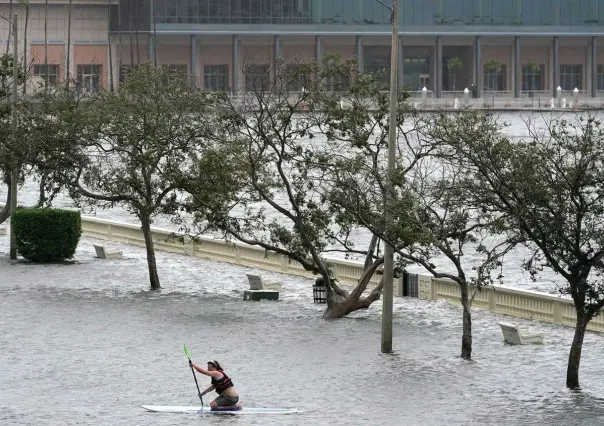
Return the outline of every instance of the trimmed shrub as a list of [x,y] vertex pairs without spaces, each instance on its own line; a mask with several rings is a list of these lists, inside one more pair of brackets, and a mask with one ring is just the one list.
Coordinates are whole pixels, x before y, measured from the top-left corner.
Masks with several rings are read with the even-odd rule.
[[17,251],[26,259],[37,262],[47,262],[62,261],[70,259],[74,256],[81,234],[81,219],[80,212],[66,210],[46,209],[17,210],[11,225],[16,235],[17,243]]

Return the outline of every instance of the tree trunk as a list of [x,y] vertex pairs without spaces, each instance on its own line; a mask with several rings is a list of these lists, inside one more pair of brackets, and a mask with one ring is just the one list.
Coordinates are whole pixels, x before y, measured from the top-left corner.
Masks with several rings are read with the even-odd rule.
[[25,74],[25,79],[24,83],[22,87],[22,93],[24,97],[27,93],[27,78],[29,71],[29,65],[27,61],[28,46],[27,43],[27,36],[29,16],[29,3],[25,3],[25,16],[23,41],[24,45],[23,55],[24,55],[23,59],[23,63]]
[[66,73],[66,90],[69,90],[70,86],[70,81],[71,51],[71,27],[72,5],[72,0],[69,1],[68,10],[67,44]]
[[109,86],[111,91],[114,92],[114,79],[113,68],[114,70],[113,63],[114,65],[113,58],[112,46],[111,27],[110,23],[111,19],[111,7],[113,3],[109,2],[108,9],[108,22],[109,22],[107,35],[108,39],[108,53],[109,59],[108,57],[109,63]]
[[151,230],[149,217],[141,217],[142,229],[144,236],[146,246],[148,267],[149,271],[149,275],[151,290],[157,290],[161,289],[160,281],[158,276],[157,269],[154,247]]
[[467,282],[463,284],[460,284],[461,300],[463,311],[463,325],[462,334],[461,357],[466,360],[471,360],[472,352],[472,325],[471,308],[468,291],[468,287]]
[[579,313],[582,309],[577,308],[577,316],[575,332],[569,355],[567,370],[567,380],[566,384],[569,389],[580,389],[579,380],[579,369],[583,343],[587,325],[589,321],[585,313]]
[[4,207],[0,212],[0,224],[1,224],[7,220],[10,216],[10,208],[11,192],[11,188],[10,181],[6,183],[8,183],[7,200]]
[[45,80],[45,88],[49,87],[48,86],[49,73],[48,66],[48,29],[47,25],[48,7],[48,0],[45,0],[44,24],[44,62],[46,71]]
[[337,319],[342,318],[353,312],[357,310],[362,309],[359,305],[359,300],[355,298],[349,296],[344,300],[340,302],[336,302],[332,304],[332,306],[327,308],[323,315],[323,318],[328,319]]

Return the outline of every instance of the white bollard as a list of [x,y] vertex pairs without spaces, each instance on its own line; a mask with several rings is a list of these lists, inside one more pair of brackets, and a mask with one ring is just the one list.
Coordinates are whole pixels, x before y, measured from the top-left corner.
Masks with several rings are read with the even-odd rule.
[[567,102],[566,98],[563,98],[562,101],[562,107],[563,109],[567,107]]
[[422,100],[424,104],[425,104],[427,100],[428,90],[426,87],[423,87],[422,92]]
[[558,106],[561,106],[562,96],[562,90],[561,86],[558,86],[556,90],[556,98]]
[[551,98],[550,105],[551,109],[554,109],[555,107],[555,99],[553,98]]
[[573,91],[573,104],[576,106],[578,104],[578,100],[579,92],[578,88],[575,88]]
[[460,99],[456,98],[454,100],[454,109],[459,109],[459,100]]
[[470,92],[468,88],[465,88],[464,91],[464,99],[465,103],[468,103],[470,94]]

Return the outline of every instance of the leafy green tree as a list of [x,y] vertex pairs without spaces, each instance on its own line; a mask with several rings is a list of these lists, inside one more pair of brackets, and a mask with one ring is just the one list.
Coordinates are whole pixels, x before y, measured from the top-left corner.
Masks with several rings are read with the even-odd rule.
[[[339,318],[359,309],[366,309],[380,296],[380,287],[363,297],[369,281],[384,261],[374,254],[375,242],[366,250],[357,250],[348,243],[352,228],[339,219],[325,199],[320,188],[329,183],[328,167],[333,158],[323,149],[322,132],[318,127],[329,115],[341,110],[340,95],[325,88],[323,81],[346,79],[354,69],[354,64],[325,61],[326,65],[303,63],[287,68],[276,65],[275,77],[268,83],[264,79],[256,85],[253,78],[247,79],[252,87],[247,87],[248,95],[241,101],[226,99],[221,109],[221,126],[216,128],[215,139],[225,150],[238,151],[242,155],[234,155],[230,170],[243,172],[232,183],[231,192],[238,194],[235,201],[224,210],[212,209],[208,215],[207,204],[201,203],[203,213],[196,213],[196,221],[220,230],[228,240],[234,239],[283,255],[300,264],[305,269],[321,276],[327,288],[327,301],[326,318]],[[338,285],[325,255],[335,252],[357,253],[367,257],[365,274],[351,293]],[[318,76],[314,81],[308,81],[305,90],[292,92],[287,90],[295,82],[308,75]],[[200,197],[193,191],[189,191],[189,211],[196,212]],[[375,92],[380,92],[374,82]]]
[[456,91],[456,72],[463,67],[463,63],[459,57],[455,56],[448,59],[446,65],[448,69],[451,72],[453,79],[452,91]]
[[576,117],[570,120],[559,118],[549,122],[545,133],[530,126],[532,136],[524,141],[511,141],[503,136],[479,130],[491,126],[491,119],[485,111],[453,116],[446,122],[441,123],[453,153],[463,162],[467,177],[465,185],[468,189],[468,202],[480,205],[486,211],[498,212],[506,216],[505,228],[510,237],[528,240],[534,255],[524,265],[535,276],[544,268],[551,269],[566,280],[559,291],[572,297],[577,312],[575,330],[568,361],[566,385],[573,389],[579,387],[579,368],[584,337],[588,324],[604,308],[604,218],[604,125],[596,118]]
[[[131,71],[117,93],[107,90],[79,105],[78,109],[65,109],[57,119],[66,129],[63,133],[77,135],[79,150],[71,155],[69,167],[59,172],[61,181],[68,186],[71,195],[77,205],[95,208],[105,208],[119,205],[139,219],[145,240],[151,290],[161,289],[157,268],[151,224],[157,215],[175,215],[180,208],[178,191],[190,180],[201,190],[219,194],[221,189],[204,180],[203,171],[197,168],[205,155],[211,155],[213,146],[206,138],[207,129],[214,124],[211,108],[214,97],[197,89],[189,77],[173,74],[168,70],[144,64]],[[222,167],[221,163],[215,164],[203,162],[206,167]]]

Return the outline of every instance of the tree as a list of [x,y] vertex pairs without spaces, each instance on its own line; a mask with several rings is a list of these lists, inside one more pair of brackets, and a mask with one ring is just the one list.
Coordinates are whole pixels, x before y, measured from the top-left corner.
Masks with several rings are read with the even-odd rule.
[[[353,291],[349,292],[337,285],[325,254],[337,251],[355,251],[349,247],[342,248],[341,244],[347,241],[351,228],[338,226],[336,215],[322,198],[320,187],[328,182],[327,173],[331,158],[323,153],[320,138],[321,132],[316,126],[340,108],[339,95],[326,91],[321,82],[332,76],[350,75],[354,67],[353,63],[334,64],[328,61],[325,67],[310,63],[300,63],[286,69],[276,64],[275,78],[268,84],[264,78],[249,77],[248,96],[238,103],[226,98],[221,115],[220,126],[213,137],[226,149],[238,149],[242,154],[234,157],[230,170],[244,171],[233,183],[237,188],[231,190],[238,195],[233,203],[223,210],[208,208],[194,190],[190,191],[188,210],[195,214],[197,224],[204,223],[221,232],[228,241],[233,239],[262,248],[269,252],[281,254],[298,263],[305,269],[321,276],[327,288],[327,301],[326,318],[338,318],[360,309],[367,309],[380,295],[379,288],[362,297],[370,279],[383,262],[383,258],[374,258],[375,240],[367,251],[356,251],[367,256],[365,273]],[[298,92],[288,92],[286,88],[308,75],[316,75],[317,79]],[[383,113],[387,117],[387,101],[384,97]],[[204,213],[196,213],[200,204]],[[380,93],[374,82],[375,92]],[[251,68],[246,66],[244,72]]]
[[[7,102],[12,95],[13,79],[13,68],[15,64],[13,56],[9,54],[0,55],[0,177],[4,183],[8,186],[7,197],[7,201],[0,213],[0,224],[8,219],[10,215],[11,179],[11,173],[14,167],[21,169],[22,165],[27,162],[23,148],[23,144],[14,145],[12,137],[12,125],[11,118],[12,106],[11,102]],[[17,63],[18,68],[18,85],[24,84],[26,76],[25,69]],[[19,133],[23,135],[23,129],[19,125]]]
[[[399,108],[398,151],[395,171],[389,176],[385,167],[386,159],[388,124],[379,113],[362,118],[359,106],[350,110],[350,114],[333,117],[323,126],[334,151],[332,181],[326,197],[341,217],[368,230],[377,238],[394,246],[399,270],[411,262],[421,265],[437,278],[450,278],[460,286],[463,326],[461,357],[470,360],[472,352],[472,336],[471,305],[478,291],[493,281],[491,275],[501,263],[502,258],[515,244],[504,238],[500,241],[491,241],[490,234],[501,228],[501,219],[492,214],[482,213],[481,209],[466,203],[464,188],[458,184],[463,181],[464,175],[459,168],[455,157],[449,154],[439,132],[439,116],[417,118],[402,98]],[[393,223],[385,223],[383,213],[388,178],[392,180],[395,190],[393,196]],[[450,268],[437,268],[432,261],[441,253],[450,263]],[[476,250],[476,262],[469,266],[464,255],[469,250]]]
[[[531,75],[531,78],[530,95],[532,99],[534,96],[534,91],[538,89],[537,88],[536,79],[538,75],[540,79],[541,77],[541,66],[535,62],[533,61],[529,61],[525,66],[527,70]],[[541,88],[541,83],[539,87]]]
[[500,72],[503,66],[499,61],[493,59],[487,62],[484,67],[486,71],[490,74],[491,78],[491,90],[496,93],[497,89],[497,79]]
[[[460,289],[460,297],[462,308],[462,331],[461,358],[472,359],[472,318],[471,309],[474,299],[484,286],[492,284],[496,281],[502,283],[503,276],[499,272],[504,256],[522,242],[517,237],[505,234],[506,217],[502,213],[485,210],[480,204],[472,203],[465,182],[467,175],[462,162],[448,147],[448,133],[442,133],[443,125],[446,130],[450,119],[445,113],[435,119],[426,130],[427,140],[434,150],[433,156],[423,158],[411,172],[405,182],[416,201],[412,215],[407,210],[398,211],[396,217],[403,217],[405,223],[419,229],[422,237],[420,243],[396,250],[399,256],[422,266],[436,278],[447,278],[457,283]],[[468,126],[464,128],[468,139],[497,135],[501,128],[494,122],[489,122],[490,126]],[[437,268],[432,259],[440,254],[450,263],[450,268]],[[466,254],[473,250],[472,261],[467,260]]]
[[[173,75],[167,76],[168,71],[145,64],[130,72],[127,80],[116,93],[107,89],[79,106],[84,112],[77,115],[58,117],[67,126],[72,126],[72,132],[78,132],[80,149],[77,155],[73,155],[72,164],[62,175],[62,180],[67,186],[76,204],[102,208],[119,205],[140,219],[145,241],[151,290],[161,289],[156,262],[151,226],[154,216],[175,214],[178,210],[178,190],[188,179],[203,187],[203,177],[195,167],[212,148],[205,140],[206,129],[212,122],[211,106],[214,99],[196,88],[188,77]],[[210,187],[215,193],[221,188]]]
[[525,141],[510,141],[503,136],[479,137],[479,132],[468,133],[467,129],[488,125],[490,118],[483,113],[476,113],[452,118],[450,124],[442,129],[447,132],[451,148],[462,158],[469,176],[465,184],[473,196],[470,202],[482,205],[485,210],[504,213],[507,217],[506,230],[511,236],[530,241],[528,245],[533,251],[533,256],[524,265],[534,276],[546,266],[564,278],[565,282],[558,291],[571,296],[577,312],[575,333],[569,354],[566,383],[569,388],[579,388],[579,368],[583,341],[587,325],[604,308],[604,218],[604,125],[598,119],[578,117],[574,120],[556,119],[550,122],[545,132],[538,131],[529,123],[531,137]]
[[463,63],[459,57],[455,56],[450,58],[447,61],[447,66],[448,70],[452,73],[453,79],[453,85],[452,90],[456,92],[456,72],[457,70],[462,68],[463,67]]

